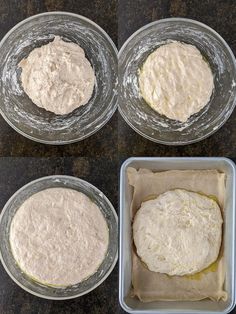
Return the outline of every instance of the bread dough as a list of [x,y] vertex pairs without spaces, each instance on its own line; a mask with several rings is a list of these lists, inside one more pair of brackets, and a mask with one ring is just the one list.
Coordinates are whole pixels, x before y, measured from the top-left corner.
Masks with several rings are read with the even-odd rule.
[[157,112],[171,119],[177,120],[182,122],[186,122],[190,116],[198,112],[209,102],[214,86],[213,75],[209,66],[199,51],[195,46],[175,41],[164,45],[158,48],[152,53],[147,58],[143,65],[139,75],[139,83],[141,94],[147,103]]
[[153,200],[143,202],[134,219],[133,230],[134,242],[139,256],[151,271],[163,273],[170,275],[180,275],[193,274],[199,272],[217,260],[221,244],[222,236],[222,218],[220,209],[216,201],[206,196],[180,189],[176,189],[162,194]]
[[34,279],[45,284],[60,286],[67,286],[79,283],[95,273],[104,259],[108,249],[109,235],[107,224],[103,215],[98,206],[94,203],[84,194],[74,190],[65,188],[49,188],[30,196],[20,207],[13,218],[10,228],[10,243],[14,257],[22,270],[28,275]]
[[65,42],[57,36],[53,41],[31,51],[27,58],[22,60],[18,66],[22,68],[21,79],[23,88],[26,93],[36,105],[54,113],[60,115],[68,114],[78,107],[86,104],[91,97],[94,88],[95,80],[95,75],[90,62],[86,59],[84,51],[79,45],[71,42]]

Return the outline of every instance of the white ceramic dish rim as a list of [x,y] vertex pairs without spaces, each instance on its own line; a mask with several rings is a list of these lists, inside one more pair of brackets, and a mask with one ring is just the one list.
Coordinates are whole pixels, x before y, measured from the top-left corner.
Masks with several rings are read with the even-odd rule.
[[[118,53],[118,60],[128,44],[135,36],[142,32],[146,29],[154,25],[157,25],[164,22],[174,21],[177,22],[181,21],[185,22],[189,22],[196,25],[200,26],[208,30],[214,34],[224,45],[228,51],[233,61],[234,67],[236,72],[236,60],[234,55],[231,49],[225,40],[213,29],[207,25],[203,23],[193,19],[184,18],[176,17],[171,18],[166,18],[155,21],[145,25],[133,33],[124,43],[121,47]],[[158,143],[165,145],[172,146],[181,146],[188,145],[194,143],[199,142],[207,138],[219,130],[226,122],[230,117],[236,105],[236,96],[235,98],[232,107],[226,120],[220,123],[216,129],[214,128],[210,133],[206,134],[200,138],[183,143],[175,142],[171,143],[167,142],[157,139],[152,138],[139,130],[134,126],[130,122],[123,113],[118,104],[118,110],[122,117],[129,126],[137,133],[143,137],[153,142]]]
[[[22,190],[38,182],[42,181],[46,179],[57,179],[64,178],[70,180],[70,179],[77,180],[81,183],[86,183],[86,185],[90,186],[100,194],[101,194],[108,204],[114,215],[117,225],[118,223],[118,217],[116,212],[113,206],[107,197],[100,190],[90,183],[77,177],[65,175],[50,175],[52,176],[47,176],[41,177],[26,184],[16,191],[10,198],[6,203],[0,215],[0,222],[7,208],[9,203],[14,199],[16,195],[20,194]],[[8,269],[2,257],[1,250],[0,253],[0,260],[5,270],[12,280],[19,286],[24,290],[31,294],[44,299],[55,300],[59,301],[61,300],[65,300],[77,298],[90,292],[96,288],[106,280],[106,278],[110,275],[114,268],[117,262],[118,258],[118,251],[117,249],[116,255],[112,264],[109,270],[103,278],[95,285],[86,291],[77,295],[69,297],[52,297],[42,296],[42,295],[30,290],[23,285],[13,276],[12,275]]]
[[[123,260],[123,219],[124,221],[123,212],[123,200],[125,196],[123,185],[125,178],[126,174],[125,169],[131,162],[136,161],[145,161],[156,162],[165,160],[166,162],[175,161],[213,161],[224,161],[229,164],[232,169],[233,176],[236,177],[236,166],[232,160],[228,158],[224,157],[130,157],[123,162],[120,169],[120,193],[119,216],[119,222],[120,220],[119,229],[119,302],[121,306],[125,311],[129,313],[146,314],[153,314],[164,313],[163,311],[159,313],[158,309],[144,310],[137,310],[129,308],[124,301],[123,288],[123,279],[124,279],[122,274],[124,269]],[[232,264],[232,272],[234,275],[232,282],[232,290],[234,293],[231,304],[229,306],[226,311],[222,312],[211,311],[199,312],[198,311],[186,312],[184,309],[184,313],[193,314],[203,313],[212,314],[216,314],[227,313],[231,312],[234,308],[236,304],[236,295],[235,287],[236,283],[235,268],[235,257],[234,260],[234,264]],[[232,249],[232,256],[236,257],[235,256],[235,240],[234,238]],[[232,198],[234,206],[235,208],[235,195],[236,191],[234,190]],[[183,313],[178,310],[175,312],[171,312],[174,314]],[[233,221],[232,227],[235,231],[235,221]],[[234,183],[234,187],[235,188],[235,182]]]
[[[54,11],[50,12],[46,12],[34,15],[25,19],[18,23],[8,31],[0,41],[0,49],[4,44],[6,40],[11,34],[13,32],[24,24],[36,18],[41,16],[60,15],[70,16],[78,18],[87,22],[94,26],[106,37],[108,41],[111,45],[114,50],[115,54],[118,55],[118,50],[114,43],[108,34],[97,24],[88,18],[81,15],[69,12],[63,11]],[[102,122],[99,127],[94,129],[94,130],[78,139],[74,139],[69,141],[54,141],[40,140],[20,130],[11,122],[0,108],[0,113],[6,122],[17,132],[23,136],[33,141],[40,143],[51,145],[62,145],[69,144],[81,141],[91,136],[101,129],[111,118],[115,112],[117,108],[118,104],[117,98],[112,109],[107,115],[107,119]]]

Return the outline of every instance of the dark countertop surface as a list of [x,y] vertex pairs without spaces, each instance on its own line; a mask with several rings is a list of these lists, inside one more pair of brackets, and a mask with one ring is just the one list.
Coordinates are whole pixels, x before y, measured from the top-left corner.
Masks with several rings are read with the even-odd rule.
[[116,111],[107,124],[101,129],[90,137],[80,142],[66,145],[47,145],[35,142],[20,135],[8,125],[0,115],[0,156],[10,156],[15,157],[19,156],[34,157],[72,156],[95,157],[93,158],[100,157],[115,158],[117,155],[117,137],[118,139],[117,120],[118,114]]
[[[117,169],[117,163],[106,159],[72,158],[0,158],[0,208],[2,208],[6,202],[14,192],[27,183],[33,180],[43,176],[58,174],[63,174],[77,176],[93,184],[103,192],[109,199],[117,211],[118,176]],[[118,303],[118,264],[106,280],[98,287],[90,293],[79,298],[66,301],[56,301],[46,300],[33,296],[16,285],[10,278],[4,270],[0,263],[0,314],[73,314],[77,313],[82,314],[103,314],[122,313]],[[104,173],[109,173],[109,176],[103,176]]]
[[[74,144],[59,146],[44,145],[39,143],[34,142],[22,136],[12,129],[4,120],[0,115],[0,156],[27,156],[31,157],[60,156],[86,156],[90,157],[105,156],[110,158],[116,155],[117,151],[117,139],[117,117],[116,113],[109,122],[100,130],[92,136],[80,142]],[[105,30],[111,37],[114,42],[117,43],[117,31],[116,0],[53,0],[0,0],[0,39],[16,24],[29,16],[48,11],[66,11],[75,13],[86,16],[95,22]]]
[[[227,42],[236,55],[236,39],[235,35],[236,31],[236,2],[233,0],[211,0],[207,1],[203,0],[119,0],[118,18],[119,32],[118,40],[119,49],[129,36],[141,27],[153,21],[164,18],[173,17],[184,17],[194,19],[204,23],[216,30]],[[210,137],[198,143],[180,147],[175,146],[173,147],[154,143],[140,136],[127,125],[120,115],[118,122],[119,155],[123,158],[131,156],[156,156],[160,157],[165,156],[223,156],[232,157],[236,156],[236,134],[235,130],[236,120],[236,109],[222,128]]]
[[[141,137],[130,128],[117,113],[112,118],[102,129],[91,137],[81,142],[63,146],[52,146],[36,143],[25,138],[16,132],[0,117],[0,156],[12,156],[12,158],[0,158],[0,196],[1,209],[12,194],[23,185],[32,180],[45,175],[58,174],[65,174],[78,176],[92,183],[104,192],[111,201],[116,209],[118,205],[118,171],[121,161],[132,156],[221,156],[236,157],[235,134],[234,128],[236,121],[236,110],[225,125],[216,133],[209,138],[199,143],[181,147],[169,147],[151,142]],[[4,0],[0,0],[0,38],[17,23],[27,17],[41,12],[57,10],[77,13],[92,19],[102,27],[109,34],[116,44],[118,39],[120,47],[135,30],[152,21],[162,18],[176,16],[196,19],[214,28],[228,43],[236,54],[236,42],[235,38],[236,28],[236,4],[234,0],[119,0],[118,12],[119,20],[119,39],[117,35],[117,23],[116,0]],[[114,314],[126,313],[119,307],[118,294],[118,263],[114,270],[104,283],[87,295],[71,300],[58,302],[40,299],[31,295],[20,288],[12,281],[0,265],[0,314],[70,314],[74,313],[85,314]],[[63,156],[84,156],[80,158],[60,158]],[[19,158],[23,156],[37,157],[39,158]],[[117,137],[119,150],[117,150]],[[117,157],[119,151],[119,162]]]
[[[28,182],[32,180],[46,175],[59,174],[64,174],[77,176],[90,182],[100,189],[110,199],[116,210],[118,206],[118,172],[117,149],[117,114],[116,112],[109,122],[97,133],[81,142],[69,145],[59,146],[50,146],[37,143],[23,137],[16,132],[0,117],[0,156],[12,156],[12,158],[5,157],[0,159],[0,209],[15,191]],[[24,291],[13,282],[0,264],[0,314],[70,314],[74,313],[89,314],[123,313],[118,303],[118,263],[104,283],[88,294],[82,297],[66,301],[51,301],[38,298]],[[48,11],[66,11],[84,15],[100,25],[111,37],[117,45],[117,29],[116,0],[27,0],[1,0],[0,5],[0,39],[17,23],[29,16]],[[39,158],[17,158],[13,156],[27,156]],[[84,156],[75,159],[67,156]],[[65,155],[68,158],[60,158]]]

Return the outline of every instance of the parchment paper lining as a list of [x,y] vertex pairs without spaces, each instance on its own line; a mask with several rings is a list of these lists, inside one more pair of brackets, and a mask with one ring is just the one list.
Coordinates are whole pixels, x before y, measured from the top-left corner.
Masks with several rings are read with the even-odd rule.
[[[201,300],[207,298],[214,300],[227,300],[227,294],[223,289],[225,277],[224,256],[219,258],[217,270],[204,273],[197,279],[191,279],[184,276],[169,276],[165,274],[157,273],[149,271],[143,264],[135,253],[135,249],[133,246],[132,259],[133,266],[132,269],[132,282],[133,286],[132,295],[137,297],[143,302],[149,302],[161,300],[164,301],[188,301]],[[172,189],[180,188],[195,192],[198,192],[217,197],[223,215],[224,206],[225,184],[225,174],[221,173],[216,170],[173,170],[153,173],[151,170],[145,169],[136,170],[135,168],[128,167],[127,172],[129,183],[134,188],[133,197],[131,205],[131,215],[132,219],[137,211],[140,207],[143,200],[147,199],[151,195],[158,195]]]

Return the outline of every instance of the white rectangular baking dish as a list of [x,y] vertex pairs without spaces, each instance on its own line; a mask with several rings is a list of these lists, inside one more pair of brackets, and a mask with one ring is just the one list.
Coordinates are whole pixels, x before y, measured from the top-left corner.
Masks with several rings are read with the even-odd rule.
[[[129,158],[122,165],[120,173],[120,226],[119,271],[119,298],[120,304],[124,310],[130,313],[143,313],[147,314],[160,313],[186,313],[190,314],[203,313],[229,313],[235,307],[235,179],[235,174],[236,170],[235,165],[232,161],[226,158],[161,158],[150,158],[141,157],[137,158]],[[129,186],[126,173],[127,167],[133,167],[137,169],[141,168],[145,168],[157,171],[170,170],[174,169],[180,170],[197,169],[216,169],[226,173],[227,177],[226,182],[226,196],[225,215],[224,219],[225,225],[224,243],[226,260],[226,269],[227,267],[225,288],[228,293],[228,301],[215,302],[210,300],[206,300],[190,302],[170,302],[163,301],[147,303],[140,302],[137,298],[133,298],[129,296],[131,285],[131,246],[132,242],[131,233],[131,227],[130,206],[133,191],[131,186]]]

